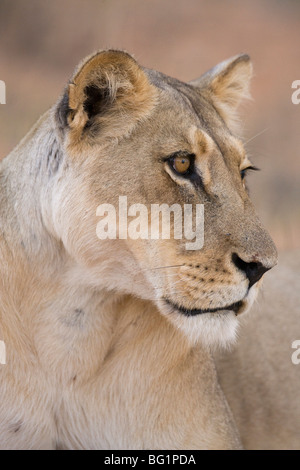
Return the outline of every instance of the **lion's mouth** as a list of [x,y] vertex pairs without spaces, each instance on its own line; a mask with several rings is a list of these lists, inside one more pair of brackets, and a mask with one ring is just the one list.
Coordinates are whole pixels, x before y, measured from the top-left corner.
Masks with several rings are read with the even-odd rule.
[[244,303],[242,300],[234,303],[230,305],[224,307],[220,307],[207,309],[188,309],[182,306],[177,305],[168,299],[165,298],[164,301],[170,306],[184,315],[189,317],[190,316],[194,316],[207,313],[214,313],[224,311],[232,311],[237,315],[240,313],[244,305]]

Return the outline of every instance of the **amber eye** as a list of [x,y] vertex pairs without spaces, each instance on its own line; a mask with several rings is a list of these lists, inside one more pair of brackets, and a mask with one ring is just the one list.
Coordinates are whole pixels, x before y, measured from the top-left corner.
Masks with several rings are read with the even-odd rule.
[[170,163],[175,172],[181,175],[186,175],[191,170],[192,162],[191,158],[190,156],[176,155],[177,156],[173,156],[170,160]]

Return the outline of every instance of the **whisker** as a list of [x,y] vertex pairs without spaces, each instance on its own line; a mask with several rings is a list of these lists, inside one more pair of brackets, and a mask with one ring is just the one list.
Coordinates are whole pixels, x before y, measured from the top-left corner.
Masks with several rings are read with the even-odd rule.
[[173,268],[180,267],[184,266],[184,264],[180,264],[178,265],[162,266],[154,268],[150,268],[149,270],[155,270],[160,269]]
[[244,145],[248,144],[250,142],[267,131],[268,130],[270,129],[270,126],[266,128],[249,139],[244,143]]

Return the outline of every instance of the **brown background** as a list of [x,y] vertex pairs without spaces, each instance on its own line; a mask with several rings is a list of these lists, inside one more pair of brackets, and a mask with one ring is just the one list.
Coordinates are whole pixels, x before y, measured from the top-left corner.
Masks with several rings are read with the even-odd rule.
[[300,246],[300,134],[300,105],[293,105],[291,101],[291,85],[294,80],[300,80],[300,0],[293,0],[70,0],[0,0],[0,79],[7,83],[7,105],[0,105],[0,158],[4,157],[18,142],[40,115],[55,102],[74,67],[83,57],[96,49],[109,47],[127,49],[144,65],[184,80],[193,79],[217,63],[239,52],[248,52],[253,60],[255,71],[252,89],[253,100],[242,112],[248,151],[254,163],[264,171],[249,176],[249,183],[253,199],[264,222],[273,236],[279,248],[286,249]]

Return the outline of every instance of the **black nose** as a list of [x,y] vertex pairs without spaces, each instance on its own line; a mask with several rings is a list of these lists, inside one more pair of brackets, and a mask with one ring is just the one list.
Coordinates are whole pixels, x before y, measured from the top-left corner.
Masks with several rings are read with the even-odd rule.
[[235,265],[237,268],[245,273],[249,281],[249,288],[259,281],[265,272],[269,270],[270,268],[265,267],[261,262],[246,262],[241,259],[235,252],[232,256],[232,260]]

